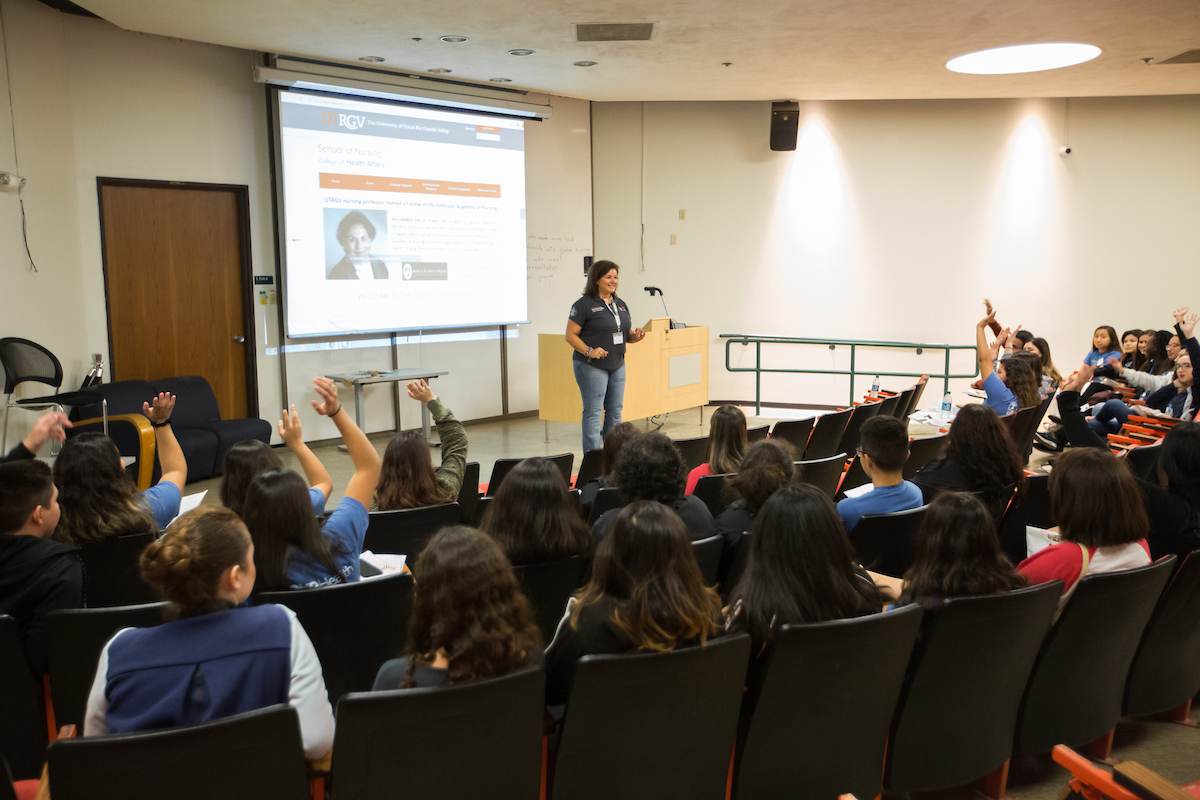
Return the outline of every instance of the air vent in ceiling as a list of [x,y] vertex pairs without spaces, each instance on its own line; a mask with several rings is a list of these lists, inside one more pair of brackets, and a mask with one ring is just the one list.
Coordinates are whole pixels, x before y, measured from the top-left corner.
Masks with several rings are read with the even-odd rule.
[[653,36],[655,23],[590,23],[575,25],[576,42],[650,41]]
[[1200,63],[1200,49],[1191,49],[1166,59],[1156,62],[1160,65],[1173,64],[1193,64]]

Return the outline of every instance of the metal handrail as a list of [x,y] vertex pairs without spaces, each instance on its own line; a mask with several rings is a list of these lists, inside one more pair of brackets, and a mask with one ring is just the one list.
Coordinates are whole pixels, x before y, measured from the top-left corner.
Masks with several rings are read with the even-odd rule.
[[[951,378],[974,378],[980,373],[978,363],[974,361],[974,372],[967,374],[955,374],[950,372],[950,353],[954,350],[976,350],[976,345],[956,345],[867,340],[802,338],[794,338],[737,334],[720,334],[719,338],[726,339],[725,367],[730,372],[755,372],[756,415],[761,413],[761,377],[763,373],[786,373],[807,374],[850,375],[850,403],[854,401],[854,377],[864,373],[856,371],[855,367],[858,347],[877,347],[897,349],[914,349],[919,356],[927,349],[944,351],[944,373],[930,374],[930,378],[943,378],[946,392]],[[823,345],[834,351],[839,346],[850,346],[850,370],[762,368],[762,344]],[[733,367],[730,362],[730,349],[733,344],[749,345],[754,343],[756,350],[755,367]],[[871,370],[870,375],[920,378],[926,373],[893,372]]]

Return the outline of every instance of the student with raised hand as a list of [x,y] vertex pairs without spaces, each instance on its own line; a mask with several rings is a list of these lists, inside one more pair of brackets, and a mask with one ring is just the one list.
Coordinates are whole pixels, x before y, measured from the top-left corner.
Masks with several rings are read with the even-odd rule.
[[66,434],[64,429],[73,427],[66,414],[58,411],[51,411],[41,416],[35,423],[26,437],[6,454],[0,454],[0,463],[10,461],[34,458],[47,440],[54,439],[60,442],[65,441]]
[[911,482],[903,479],[903,468],[909,452],[907,428],[903,421],[891,416],[876,416],[866,420],[861,429],[861,445],[859,450],[863,468],[872,481],[873,490],[856,497],[846,497],[837,504],[837,511],[847,530],[851,532],[863,515],[889,513],[917,508],[923,504],[921,489]]
[[83,735],[137,732],[195,724],[284,703],[297,709],[305,757],[313,760],[327,753],[333,741],[334,720],[318,657],[305,631],[290,608],[273,604],[243,606],[255,584],[254,546],[244,525],[231,510],[207,505],[183,515],[143,552],[139,564],[142,578],[170,603],[172,620],[153,628],[123,628],[104,646],[87,704]]
[[[219,492],[222,503],[240,516],[244,512],[246,495],[254,478],[267,470],[283,468],[283,463],[270,446],[256,439],[249,439],[236,444],[227,451],[223,464],[223,474]],[[290,410],[284,409],[278,425],[279,435],[297,458],[310,486],[308,491],[315,516],[325,514],[325,505],[332,491],[332,479],[325,467],[303,440],[300,419],[293,404]]]
[[254,542],[254,559],[262,588],[267,590],[300,589],[357,581],[360,577],[359,560],[369,518],[367,509],[380,473],[380,458],[374,447],[340,404],[336,385],[328,378],[318,377],[312,381],[321,401],[311,401],[317,413],[332,419],[339,431],[353,461],[355,470],[337,507],[322,526],[316,521],[306,482],[294,471],[282,468],[268,470],[254,479],[246,496],[243,518]]
[[1002,330],[992,345],[987,344],[985,329],[994,322],[995,312],[993,311],[976,324],[976,345],[983,390],[986,394],[985,404],[1001,417],[1016,412],[1019,408],[1038,404],[1037,389],[1032,372],[1025,363],[1014,362],[1010,359],[997,363],[1000,347],[1011,337],[1009,329]]
[[530,665],[544,664],[541,633],[534,620],[532,607],[520,588],[508,560],[496,542],[480,531],[463,525],[443,528],[428,543],[417,562],[413,595],[413,608],[403,657],[390,660],[379,669],[373,687],[374,691],[458,684],[500,676]]
[[143,404],[143,411],[155,429],[156,449],[162,476],[157,484],[140,493],[127,474],[116,444],[102,433],[85,433],[67,440],[54,465],[54,475],[60,494],[61,517],[53,538],[66,544],[80,545],[116,536],[141,533],[162,528],[178,515],[187,474],[187,463],[170,424],[170,417],[175,405],[175,397],[168,393],[161,393],[151,401]]
[[0,615],[11,615],[15,620],[27,660],[34,675],[41,676],[47,674],[46,619],[50,611],[80,607],[82,603],[82,565],[75,548],[49,539],[59,520],[58,491],[53,482],[50,467],[34,458],[0,464]]
[[426,405],[436,425],[441,446],[441,465],[435,470],[432,465],[429,445],[419,431],[398,432],[386,447],[372,510],[395,510],[440,504],[457,500],[465,473],[468,443],[464,427],[435,395],[424,380],[407,383],[408,396]]
[[504,479],[484,514],[479,528],[497,541],[513,566],[544,563],[591,554],[593,543],[586,524],[580,517],[568,485],[562,473],[554,463],[544,458],[529,458],[518,463]]
[[714,474],[726,474],[736,472],[748,449],[747,424],[744,413],[734,405],[722,405],[713,414],[710,420],[710,430],[707,442],[707,462],[691,470],[688,475],[684,493],[690,495],[694,493],[695,487],[701,477]]

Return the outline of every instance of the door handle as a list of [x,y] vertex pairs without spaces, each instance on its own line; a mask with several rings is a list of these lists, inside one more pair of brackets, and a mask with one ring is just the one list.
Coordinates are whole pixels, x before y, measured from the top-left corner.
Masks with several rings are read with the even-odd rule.
[[240,343],[245,343],[245,335],[236,334],[233,338],[235,342]]

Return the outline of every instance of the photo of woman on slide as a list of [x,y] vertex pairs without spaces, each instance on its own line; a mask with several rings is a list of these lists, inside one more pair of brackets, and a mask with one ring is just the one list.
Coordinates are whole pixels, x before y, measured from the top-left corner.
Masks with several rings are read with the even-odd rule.
[[346,214],[338,224],[336,237],[346,254],[327,275],[327,280],[384,280],[389,278],[387,266],[382,260],[371,257],[370,253],[373,242],[376,236],[376,228],[363,212],[355,210]]

